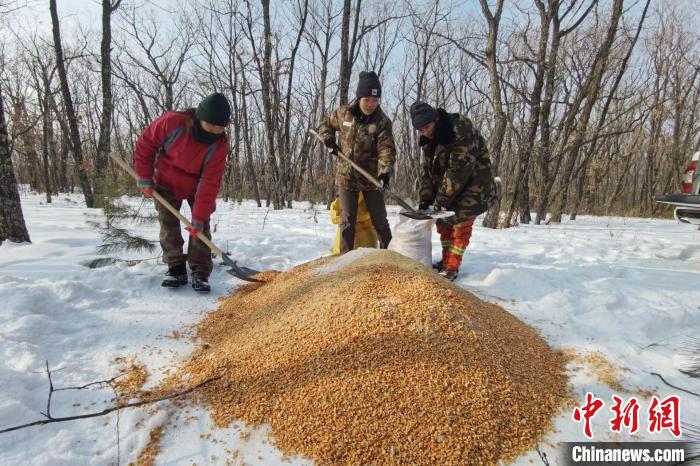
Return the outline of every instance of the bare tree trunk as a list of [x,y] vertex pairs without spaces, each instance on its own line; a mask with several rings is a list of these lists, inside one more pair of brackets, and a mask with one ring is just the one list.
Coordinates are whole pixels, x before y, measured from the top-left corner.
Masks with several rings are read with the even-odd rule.
[[[497,67],[497,49],[498,33],[504,0],[498,0],[495,10],[492,14],[486,0],[480,0],[482,11],[487,20],[488,26],[488,40],[485,55],[485,59],[489,74],[492,106],[495,122],[495,126],[490,141],[490,153],[494,175],[498,175],[500,168],[502,146],[507,125],[507,118],[503,109],[501,83]],[[501,190],[497,190],[499,195],[496,201],[489,210],[483,221],[483,227],[497,228],[500,214]]]
[[[296,59],[297,54],[306,25],[308,14],[308,0],[304,0],[303,6],[301,12],[301,18],[298,33],[291,53],[287,86],[287,92],[285,106],[284,147],[283,152],[287,157],[291,157],[291,140],[290,131],[292,108],[293,79]],[[294,182],[301,183],[303,176],[299,179],[290,181],[287,191],[288,207],[291,208],[291,204],[294,193]],[[310,137],[306,134],[302,137],[306,140]]]
[[[588,149],[578,176],[576,180],[576,194],[573,208],[570,219],[575,220],[579,210],[583,196],[588,167],[592,159],[595,155],[599,146],[599,136],[605,124],[610,107],[619,86],[626,71],[629,60],[635,47],[645,21],[649,5],[651,0],[647,0],[637,27],[637,29],[626,54],[623,59],[611,89],[606,100],[593,135],[594,139],[590,144]],[[683,113],[677,111],[677,115]]]
[[[263,58],[261,64],[257,53],[253,52],[260,77],[267,144],[267,163],[266,172],[267,182],[265,187],[267,194],[267,204],[272,203],[274,210],[283,209],[280,182],[280,175],[276,155],[276,151],[280,148],[276,146],[275,136],[278,132],[276,125],[277,120],[273,115],[273,97],[272,66],[271,62],[272,56],[272,40],[270,14],[270,0],[261,0],[263,11],[263,23],[264,27],[263,38]],[[251,42],[253,37],[251,18],[247,18]],[[286,154],[280,154],[283,158]],[[250,5],[248,4],[250,14]]]
[[83,157],[81,141],[77,117],[74,108],[66,73],[64,55],[61,41],[59,20],[56,5],[56,0],[50,0],[50,10],[52,21],[53,35],[56,58],[56,64],[67,118],[70,129],[70,138],[72,152],[86,204],[88,208],[94,207],[94,201],[92,189]]
[[53,123],[51,109],[51,95],[50,82],[48,77],[46,67],[40,63],[39,64],[38,53],[36,58],[38,66],[35,67],[34,73],[35,87],[37,94],[39,107],[42,118],[42,132],[41,141],[42,163],[43,185],[46,192],[46,200],[47,204],[51,204],[54,185],[51,180],[50,161],[55,160],[55,152],[53,137]]
[[[284,208],[280,194],[280,176],[275,153],[278,148],[274,137],[277,132],[274,124],[272,96],[273,92],[272,85],[272,64],[271,62],[272,40],[270,14],[269,10],[270,6],[269,0],[261,0],[263,7],[264,37],[263,65],[261,76],[261,83],[267,133],[268,151],[268,188],[271,194],[270,199],[275,210]],[[284,157],[286,154],[279,154]]]
[[537,65],[534,78],[533,88],[529,96],[530,108],[530,115],[525,136],[525,140],[521,142],[518,158],[519,169],[516,177],[512,203],[506,217],[506,222],[510,222],[516,208],[520,209],[521,223],[531,223],[529,200],[529,185],[528,181],[532,151],[534,147],[539,126],[540,118],[542,92],[544,85],[544,78],[546,67],[547,48],[549,35],[549,24],[554,13],[551,9],[545,9],[544,2],[535,0],[540,14],[540,34],[538,48]]
[[[327,111],[326,98],[326,89],[328,82],[328,76],[331,44],[334,36],[332,4],[332,0],[325,0],[320,4],[323,8],[323,16],[317,15],[312,16],[321,29],[322,37],[311,32],[311,41],[320,56],[319,84],[317,90],[318,97],[313,121],[317,122]],[[333,174],[333,158],[328,156],[324,146],[314,141],[311,145],[314,149],[315,158],[319,162],[316,166],[316,178],[324,181],[318,185],[319,194],[322,201],[329,207],[332,201],[335,184]],[[308,182],[313,183],[313,164],[310,156]]]
[[[322,49],[321,56],[322,61],[320,75],[320,86],[319,84],[320,96],[319,105],[320,113],[322,117],[326,110],[326,88],[328,76],[328,67],[332,34],[327,30],[325,35],[325,39]],[[325,202],[329,207],[331,203],[332,190],[335,182],[333,175],[333,159],[329,157],[322,145],[317,144],[317,153],[320,160],[319,169],[319,174],[324,176],[325,184],[322,188],[325,188],[325,193],[331,192],[325,195]],[[327,11],[327,17],[330,29],[331,15],[330,4]]]
[[60,149],[57,154],[58,155],[59,177],[60,192],[73,192],[74,183],[72,177],[68,174],[69,162],[68,156],[70,149],[67,135],[62,133],[60,135]]
[[340,106],[347,104],[348,100],[348,93],[351,70],[350,65],[349,47],[350,37],[350,26],[351,0],[344,0],[341,36],[341,57],[339,77],[340,81]]
[[529,178],[529,174],[526,174],[524,178],[523,184],[518,197],[520,224],[530,224],[532,221],[530,209],[530,201]]
[[[595,102],[598,100],[603,76],[607,68],[610,52],[618,29],[618,25],[622,14],[623,0],[614,0],[611,17],[605,40],[598,51],[590,74],[583,85],[583,97],[585,97],[585,103],[572,136],[566,140],[566,144],[563,149],[562,155],[568,153],[564,173],[565,177],[560,208],[553,215],[553,221],[560,222],[563,210],[567,208],[569,189],[572,183],[573,169],[577,160]],[[573,115],[570,120],[573,125]]]
[[586,179],[586,175],[590,161],[590,157],[585,157],[582,166],[580,167],[578,176],[576,176],[575,181],[575,193],[574,204],[570,216],[570,221],[575,221],[577,217],[583,197]]
[[2,87],[0,87],[0,244],[6,240],[13,242],[30,242],[30,238],[27,230],[22,211],[18,188],[14,172],[9,145],[8,135],[5,117]]
[[[239,90],[238,79],[239,74],[235,71],[235,59],[233,59],[230,66],[231,76],[229,78],[232,95],[232,108],[235,120],[233,127],[234,132],[233,151],[233,163],[229,162],[228,166],[231,173],[227,177],[227,193],[230,191],[233,198],[238,201],[242,201],[243,197],[242,180],[243,179],[241,171],[243,165],[240,160],[241,146],[241,132],[240,123],[243,118],[247,119],[247,115],[242,115],[240,108],[238,94]],[[242,92],[243,98],[245,100],[245,92]]]
[[540,189],[538,189],[538,203],[535,224],[539,225],[545,219],[551,190],[559,167],[554,172],[550,169],[551,157],[551,131],[550,118],[553,101],[558,57],[561,40],[558,4],[554,4],[552,14],[552,36],[546,70],[546,75],[544,91],[544,96],[541,107],[540,120],[540,135],[539,150],[536,154],[538,162],[540,181]]
[[[553,159],[551,146],[552,126],[550,121],[555,93],[555,83],[558,71],[557,67],[560,47],[563,38],[575,30],[590,13],[596,5],[598,0],[591,0],[589,6],[569,28],[560,29],[562,19],[573,10],[574,2],[568,5],[560,18],[559,14],[560,2],[550,2],[552,25],[552,37],[546,73],[547,73],[544,95],[541,112],[541,128],[540,149],[538,153],[539,169],[541,180],[537,213],[536,224],[540,224],[545,218],[550,201],[551,193],[562,163],[563,156],[557,157],[553,170],[550,165]],[[573,122],[573,118],[578,110],[583,94],[570,106],[568,113],[563,116],[560,125],[559,131],[561,134],[561,127],[568,127],[567,121]],[[565,101],[568,101],[568,96],[571,91],[567,89]],[[568,131],[562,139],[566,141],[569,136]]]
[[260,192],[253,161],[251,138],[248,123],[248,111],[246,95],[246,91],[248,87],[247,78],[245,72],[245,68],[240,54],[236,54],[241,68],[242,89],[241,96],[241,107],[243,118],[243,138],[246,157],[246,164],[250,181],[252,186],[255,199],[258,207],[262,207]]
[[105,201],[101,198],[104,193],[108,152],[111,150],[111,127],[113,112],[112,79],[111,48],[111,15],[119,6],[122,0],[102,0],[102,29],[101,52],[101,70],[102,112],[101,116],[99,138],[97,146],[95,165],[96,179],[94,184],[96,199],[99,206]]
[[51,158],[49,154],[49,149],[52,144],[51,140],[53,137],[51,114],[49,103],[49,98],[50,88],[44,89],[43,108],[42,143],[44,186],[46,190],[46,201],[49,205],[52,201],[52,185],[50,180],[49,165],[49,161]]

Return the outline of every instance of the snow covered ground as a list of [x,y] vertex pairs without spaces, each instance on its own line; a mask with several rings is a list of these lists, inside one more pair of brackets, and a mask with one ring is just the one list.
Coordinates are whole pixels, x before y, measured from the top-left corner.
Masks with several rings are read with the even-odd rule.
[[[529,226],[493,231],[477,226],[457,283],[484,299],[497,303],[539,330],[554,348],[577,351],[582,357],[570,364],[570,377],[580,400],[589,390],[607,403],[593,421],[594,439],[668,440],[670,433],[648,434],[645,415],[649,402],[638,391],[652,388],[662,399],[674,393],[681,397],[681,422],[700,426],[700,398],[665,386],[652,372],[661,374],[669,383],[700,393],[700,380],[680,373],[678,353],[690,337],[700,337],[700,232],[694,227],[664,220],[582,217],[553,226]],[[48,382],[44,368],[48,359],[55,387],[77,386],[112,377],[120,371],[120,358],[135,356],[148,367],[152,383],[158,382],[164,368],[173,367],[193,349],[189,342],[175,333],[216,307],[216,299],[241,284],[217,267],[211,278],[213,289],[211,296],[197,296],[190,287],[169,291],[158,286],[166,267],[154,259],[130,268],[122,264],[91,270],[81,264],[94,257],[100,237],[85,221],[99,212],[86,209],[78,195],[59,195],[47,206],[39,194],[24,193],[21,200],[33,244],[3,244],[0,248],[0,429],[40,419],[46,408]],[[212,431],[207,414],[197,409],[176,419],[168,402],[163,402],[152,416],[146,410],[132,409],[103,417],[42,426],[0,435],[0,464],[128,464],[148,442],[151,428],[165,425],[158,464],[251,464],[304,463],[302,459],[285,460],[267,438],[264,429],[253,431],[242,425]],[[336,232],[326,211],[297,202],[293,210],[271,211],[246,201],[241,205],[220,202],[212,220],[217,224],[215,242],[245,265],[262,270],[283,270],[328,253]],[[51,415],[62,416],[91,412],[105,408],[113,394],[107,389],[55,392]],[[632,436],[611,434],[608,427],[612,394],[626,400],[636,395],[640,402],[640,432]],[[552,464],[559,464],[557,442],[584,440],[582,425],[573,422],[569,410],[556,419],[555,431],[541,445]],[[597,353],[613,364],[624,391],[597,380],[601,370]],[[136,232],[157,240],[157,225],[136,228]],[[518,464],[542,463],[535,452],[520,458]],[[439,249],[438,236],[433,236],[434,256]],[[391,224],[397,221],[396,209],[391,209]]]

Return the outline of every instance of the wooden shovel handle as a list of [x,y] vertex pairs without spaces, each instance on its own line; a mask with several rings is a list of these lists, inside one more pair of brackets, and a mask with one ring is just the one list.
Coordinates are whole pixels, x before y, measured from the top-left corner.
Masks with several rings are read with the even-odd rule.
[[[408,204],[400,197],[385,187],[373,176],[352,160],[345,155],[339,150],[338,150],[333,153],[349,164],[369,181],[377,187],[382,193],[391,197],[404,209],[415,214],[420,214],[417,210]],[[317,132],[310,128],[309,132],[323,143],[324,142],[322,138]]]
[[[183,223],[188,227],[193,228],[193,225],[161,195],[155,190],[153,190],[153,197],[165,207]],[[119,156],[113,153],[109,153],[109,157],[119,166],[126,171],[137,181],[139,180],[138,174]],[[196,237],[206,244],[211,250],[213,252],[220,257],[224,257],[224,253],[205,236],[203,232],[199,232]]]
[[[348,163],[356,170],[360,173],[369,181],[377,187],[377,188],[382,189],[381,183],[373,176],[352,160],[339,151],[339,150],[333,153],[343,160]],[[310,128],[309,132],[317,138],[317,139],[323,143],[323,139],[317,132]]]

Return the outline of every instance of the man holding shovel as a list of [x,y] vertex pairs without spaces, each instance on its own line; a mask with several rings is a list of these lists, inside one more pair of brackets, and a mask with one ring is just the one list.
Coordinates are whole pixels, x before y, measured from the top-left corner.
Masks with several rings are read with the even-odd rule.
[[139,176],[138,185],[146,197],[152,197],[154,190],[179,211],[183,200],[187,200],[192,212],[191,227],[185,228],[190,234],[187,255],[183,254],[182,248],[184,243],[181,233],[180,220],[163,205],[156,200],[155,204],[160,225],[160,242],[168,271],[161,285],[172,289],[188,283],[186,266],[188,262],[192,273],[192,285],[196,292],[206,293],[210,291],[208,278],[213,268],[210,247],[196,237],[201,232],[211,240],[209,218],[215,207],[215,202],[224,172],[228,148],[225,132],[231,113],[229,103],[223,94],[215,93],[204,98],[197,108],[179,112],[167,112],[149,125],[142,133],[136,142],[134,158],[134,169]]
[[448,280],[454,280],[457,276],[464,252],[470,241],[473,225],[477,216],[486,211],[496,198],[496,187],[494,182],[488,150],[483,138],[466,116],[455,113],[448,113],[443,109],[436,109],[424,102],[417,101],[411,106],[410,111],[413,126],[421,135],[419,142],[423,152],[423,165],[420,194],[419,210],[430,210],[431,205],[438,209],[445,209],[456,212],[454,216],[437,220],[436,225],[442,244],[442,260],[433,265]]
[[[335,153],[340,151],[372,176],[378,179],[384,187],[388,187],[395,161],[395,147],[391,121],[380,108],[381,86],[378,76],[372,71],[360,73],[355,100],[348,105],[342,106],[327,116],[321,124],[319,133],[330,153]],[[338,160],[336,179],[339,193],[341,216],[339,227],[341,232],[340,254],[353,250],[354,243],[359,191],[362,192],[374,227],[379,237],[380,247],[386,249],[392,238],[382,192],[363,175],[343,160]],[[336,141],[336,132],[340,132],[339,145]]]

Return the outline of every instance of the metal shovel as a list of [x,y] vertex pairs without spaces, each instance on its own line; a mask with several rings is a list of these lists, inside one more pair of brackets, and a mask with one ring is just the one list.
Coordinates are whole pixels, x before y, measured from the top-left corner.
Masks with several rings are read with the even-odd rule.
[[[341,152],[339,151],[333,153],[343,160],[350,164],[353,168],[363,175],[366,179],[376,186],[385,195],[387,195],[396,201],[404,210],[400,212],[400,214],[412,219],[419,220],[427,220],[437,218],[428,213],[417,210],[408,204],[401,198],[392,192],[375,178],[356,163],[350,159]],[[324,142],[320,135],[315,130],[310,130],[310,133],[316,137],[319,141]],[[447,212],[442,212],[441,218],[450,215],[443,215]]]

